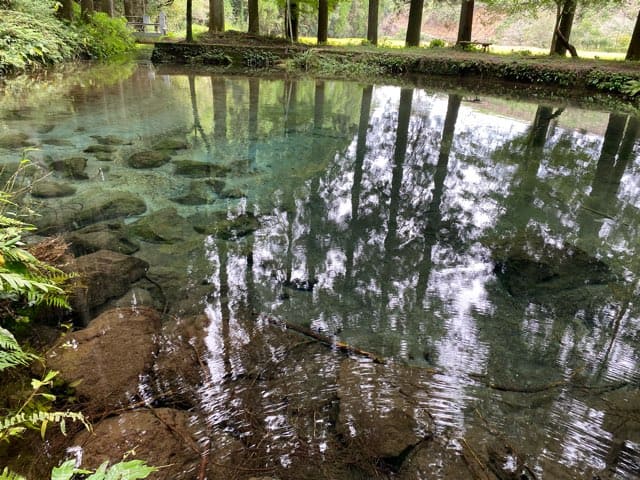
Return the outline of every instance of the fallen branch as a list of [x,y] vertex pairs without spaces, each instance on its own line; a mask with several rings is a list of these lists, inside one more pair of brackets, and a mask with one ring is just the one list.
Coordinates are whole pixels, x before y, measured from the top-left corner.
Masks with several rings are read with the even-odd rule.
[[267,319],[270,323],[296,332],[314,339],[323,344],[329,347],[345,353],[363,356],[371,359],[374,363],[385,364],[385,360],[373,353],[355,347],[344,342],[336,341],[333,338],[323,335],[308,328],[268,316]]

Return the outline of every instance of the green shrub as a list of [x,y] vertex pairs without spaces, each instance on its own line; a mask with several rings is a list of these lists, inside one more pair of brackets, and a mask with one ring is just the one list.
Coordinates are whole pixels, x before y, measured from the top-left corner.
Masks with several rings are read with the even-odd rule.
[[428,47],[431,48],[442,48],[447,46],[445,45],[447,45],[445,41],[441,39],[433,39],[429,42]]
[[77,56],[80,44],[77,33],[67,27],[51,15],[36,16],[26,13],[9,10],[0,10],[0,70],[0,74],[14,73],[33,69],[39,66],[52,64],[71,60]]
[[[96,12],[86,23],[82,22],[75,24],[84,52],[89,58],[100,59],[104,59],[122,54],[135,49],[135,40],[128,28],[126,26],[126,20],[123,18],[112,18],[102,12]],[[80,18],[79,11],[75,18]]]

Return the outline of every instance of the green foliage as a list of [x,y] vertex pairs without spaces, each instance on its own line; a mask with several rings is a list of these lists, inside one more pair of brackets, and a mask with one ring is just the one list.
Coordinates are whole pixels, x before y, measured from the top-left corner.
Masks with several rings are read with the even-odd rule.
[[445,45],[447,45],[445,41],[441,39],[433,39],[429,42],[428,47],[431,48],[442,48],[447,46]]
[[11,332],[1,327],[0,328],[0,372],[10,368],[14,368],[20,366],[25,366],[37,358],[36,356],[26,352],[22,349]]
[[267,68],[272,67],[279,61],[279,57],[272,53],[267,51],[257,50],[248,50],[243,53],[243,64],[248,67],[253,68]]
[[19,220],[15,211],[17,206],[12,199],[14,194],[11,190],[15,184],[16,177],[31,164],[28,160],[23,160],[18,170],[12,177],[5,189],[0,191],[0,301],[25,302],[30,307],[42,304],[63,308],[69,308],[67,295],[63,286],[72,276],[39,260],[24,248],[22,237],[25,232],[35,228]]
[[627,88],[631,82],[638,81],[638,79],[633,76],[627,74],[603,71],[595,69],[588,73],[586,81],[587,85],[600,91],[626,93],[628,94]]
[[51,480],[70,480],[73,478],[79,478],[73,475],[80,475],[87,480],[132,480],[145,479],[152,473],[159,470],[158,468],[149,466],[144,462],[140,460],[124,461],[113,465],[109,467],[108,462],[104,462],[93,474],[89,471],[75,468],[75,464],[73,460],[68,460],[59,467],[53,468],[51,476]]
[[290,60],[288,65],[292,68],[327,76],[354,77],[360,78],[377,76],[384,72],[383,68],[365,56],[355,56],[351,58],[346,58],[328,54],[322,54],[312,49],[310,49],[296,55]]
[[52,16],[35,16],[28,13],[6,10],[0,10],[0,60],[0,74],[5,74],[28,70],[44,65],[49,65],[70,60],[77,56],[79,45],[78,35]]
[[626,94],[632,97],[638,95],[640,92],[640,80],[630,80],[622,87],[621,91]]
[[[139,480],[147,478],[150,474],[158,470],[158,468],[149,466],[144,462],[140,460],[125,461],[117,463],[109,467],[108,462],[104,462],[94,473],[88,470],[76,468],[74,460],[68,460],[58,467],[53,468],[51,474],[50,480],[69,480],[73,479],[98,480]],[[26,480],[25,477],[10,471],[6,467],[0,474],[0,480]]]
[[[77,23],[76,27],[80,41],[87,55],[91,58],[100,59],[104,59],[122,54],[130,51],[135,48],[135,40],[130,31],[126,26],[126,20],[123,18],[111,18],[107,14],[100,12],[96,12],[87,23]],[[81,18],[79,11],[75,18]]]

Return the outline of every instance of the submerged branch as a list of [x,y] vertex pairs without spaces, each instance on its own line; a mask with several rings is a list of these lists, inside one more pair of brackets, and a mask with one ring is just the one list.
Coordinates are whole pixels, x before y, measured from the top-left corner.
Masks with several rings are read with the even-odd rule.
[[373,353],[369,352],[348,344],[344,342],[336,341],[332,338],[314,331],[305,327],[272,317],[267,317],[269,323],[291,330],[314,339],[323,344],[329,347],[345,353],[366,357],[370,359],[375,363],[382,364],[386,363],[384,358],[380,357]]

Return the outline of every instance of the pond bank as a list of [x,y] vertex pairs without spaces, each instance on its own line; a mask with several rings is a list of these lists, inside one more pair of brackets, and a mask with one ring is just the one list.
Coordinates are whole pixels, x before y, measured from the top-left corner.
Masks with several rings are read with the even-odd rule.
[[640,80],[640,72],[637,62],[621,62],[598,60],[569,59],[533,56],[508,56],[446,48],[398,50],[398,51],[328,47],[312,47],[298,44],[256,45],[217,43],[184,43],[156,42],[151,60],[157,64],[167,63],[216,66],[225,66],[237,69],[274,68],[286,64],[285,68],[336,77],[369,78],[373,75],[390,77],[425,76],[469,77],[512,82],[526,85],[559,87],[567,91],[569,96],[580,96],[587,92],[624,96],[624,87],[629,81]]

